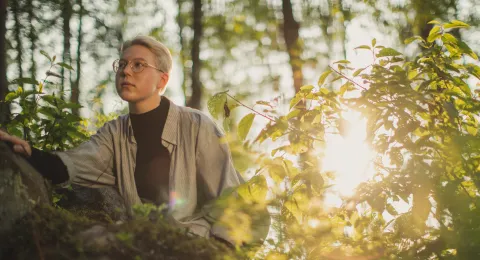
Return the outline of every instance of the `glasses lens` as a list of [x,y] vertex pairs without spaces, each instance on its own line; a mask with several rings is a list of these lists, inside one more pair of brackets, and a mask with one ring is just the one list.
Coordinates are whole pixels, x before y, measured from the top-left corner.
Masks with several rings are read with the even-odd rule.
[[137,73],[142,71],[144,67],[144,66],[143,62],[139,61],[132,61],[132,71]]
[[117,72],[119,68],[119,60],[115,60],[112,65],[113,67],[114,72]]

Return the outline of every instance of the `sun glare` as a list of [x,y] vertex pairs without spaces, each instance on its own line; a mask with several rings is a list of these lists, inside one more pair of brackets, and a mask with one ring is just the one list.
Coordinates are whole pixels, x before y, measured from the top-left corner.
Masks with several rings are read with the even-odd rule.
[[374,154],[365,142],[366,134],[366,120],[361,118],[360,113],[353,111],[348,111],[342,115],[349,123],[349,128],[346,135],[342,136],[338,134],[329,134],[326,138],[325,156],[322,163],[324,171],[331,171],[335,173],[335,182],[333,187],[333,191],[341,196],[352,196],[356,187],[362,182],[373,176],[373,169],[371,161]]

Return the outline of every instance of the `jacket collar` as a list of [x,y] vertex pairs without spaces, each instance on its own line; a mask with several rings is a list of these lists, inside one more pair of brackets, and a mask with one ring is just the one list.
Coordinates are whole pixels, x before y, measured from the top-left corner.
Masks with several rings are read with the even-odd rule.
[[170,104],[169,110],[168,113],[163,131],[162,135],[162,139],[172,144],[176,145],[177,143],[177,135],[179,131],[178,132],[180,117],[180,107],[175,104],[170,100],[162,95],[163,102],[169,102]]
[[[161,138],[165,141],[172,144],[177,145],[177,137],[179,124],[180,114],[180,107],[175,104],[170,100],[164,96],[162,96],[162,102],[169,102],[170,104],[169,109],[164,128],[162,134]],[[136,143],[134,137],[133,128],[132,128],[130,116],[127,113],[128,127],[128,133],[130,141],[132,141]]]

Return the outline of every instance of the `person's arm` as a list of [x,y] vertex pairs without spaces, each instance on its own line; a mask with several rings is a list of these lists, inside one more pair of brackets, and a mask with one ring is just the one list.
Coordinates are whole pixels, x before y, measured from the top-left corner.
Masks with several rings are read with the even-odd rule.
[[67,151],[47,153],[31,147],[29,143],[22,139],[15,136],[10,135],[4,131],[0,130],[0,139],[9,144],[13,151],[23,156],[38,171],[46,178],[50,180],[55,184],[65,183],[68,180],[73,183],[80,185],[91,187],[98,187],[115,185],[115,178],[113,172],[113,146],[112,135],[115,130],[114,122],[107,122],[103,127],[98,130],[96,134],[91,136],[89,140],[83,143],[77,147]]
[[[205,116],[201,119],[197,143],[197,152],[196,156],[197,170],[197,177],[201,184],[203,195],[207,200],[203,207],[205,218],[211,225],[210,235],[222,241],[228,241],[230,244],[235,245],[235,239],[229,234],[229,230],[219,221],[224,210],[223,206],[217,207],[214,202],[222,196],[228,199],[229,196],[234,196],[239,201],[243,201],[236,192],[235,189],[245,182],[239,173],[235,170],[228,145],[223,134],[214,123],[212,120]],[[250,238],[246,241],[240,241],[241,244],[257,245],[266,239],[271,221],[269,212],[265,206],[252,211],[256,215],[250,215],[251,221],[251,230],[245,232],[250,232]]]
[[196,161],[197,167],[197,180],[200,184],[201,189],[199,192],[203,193],[201,197],[205,199],[205,205],[202,210],[208,215],[206,219],[212,224],[211,228],[210,235],[223,241],[227,241],[233,245],[235,244],[228,234],[226,229],[215,220],[216,216],[212,217],[210,211],[219,209],[210,208],[215,200],[221,196],[225,192],[233,189],[243,183],[244,181],[234,168],[233,163],[229,149],[223,134],[214,123],[213,121],[206,116],[202,116],[200,122],[197,143]]
[[55,155],[59,157],[66,166],[70,182],[75,184],[95,188],[106,186],[110,186],[115,184],[115,176],[113,171],[114,167],[113,140],[113,135],[116,134],[116,126],[114,121],[110,121],[98,130],[96,134],[92,135],[89,140],[70,150],[59,152],[54,152]]
[[39,150],[35,148],[32,148],[32,152],[30,157],[26,158],[29,163],[44,177],[52,182],[52,184],[59,184],[68,181],[69,177],[66,165],[62,161],[57,155]]
[[43,176],[47,179],[51,180],[53,184],[57,184],[65,182],[68,180],[68,174],[67,169],[59,157],[53,154],[36,149],[31,147],[29,143],[22,139],[15,136],[10,135],[4,131],[0,130],[0,140],[3,140],[9,146],[11,150],[21,155]]

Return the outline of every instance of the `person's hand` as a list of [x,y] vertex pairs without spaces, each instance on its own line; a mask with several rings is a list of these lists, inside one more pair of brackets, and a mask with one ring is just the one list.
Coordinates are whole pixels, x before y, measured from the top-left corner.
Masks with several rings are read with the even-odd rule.
[[22,139],[15,136],[10,135],[4,131],[0,129],[0,140],[8,142],[10,142],[13,146],[14,153],[15,152],[25,156],[30,157],[32,152],[31,147],[26,141]]

